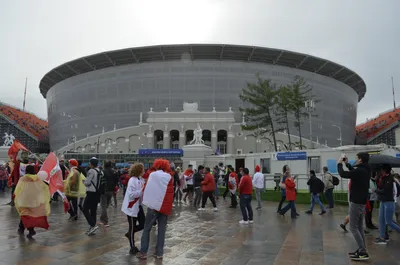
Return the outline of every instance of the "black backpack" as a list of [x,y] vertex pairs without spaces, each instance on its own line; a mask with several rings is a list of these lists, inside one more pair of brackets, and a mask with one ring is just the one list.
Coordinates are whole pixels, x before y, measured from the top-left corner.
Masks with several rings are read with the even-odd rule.
[[334,186],[338,186],[340,181],[339,182],[339,178],[330,174],[332,177],[332,181],[331,181]]
[[94,184],[92,180],[92,184],[95,188],[97,193],[102,194],[106,193],[105,192],[106,183],[106,179],[102,170],[94,169],[97,173],[98,180],[97,182],[97,186],[95,185]]

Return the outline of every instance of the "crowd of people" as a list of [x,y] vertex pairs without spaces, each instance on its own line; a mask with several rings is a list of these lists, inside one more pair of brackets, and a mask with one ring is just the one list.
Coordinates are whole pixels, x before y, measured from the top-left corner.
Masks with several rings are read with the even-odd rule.
[[[261,194],[264,189],[264,176],[257,164],[254,170],[255,174],[251,176],[248,168],[241,168],[236,172],[232,165],[225,166],[221,163],[213,168],[200,165],[196,168],[189,164],[185,170],[164,159],[156,159],[151,167],[147,170],[142,163],[135,163],[128,169],[116,170],[111,162],[107,161],[101,166],[97,158],[92,157],[87,169],[82,168],[79,161],[70,159],[67,168],[61,160],[60,167],[64,180],[64,191],[70,205],[68,212],[70,221],[78,221],[78,209],[81,210],[89,226],[86,232],[88,236],[95,235],[100,225],[109,226],[107,210],[114,199],[114,207],[117,207],[117,192],[121,186],[123,190],[123,200],[121,210],[127,217],[127,232],[124,236],[129,240],[130,249],[129,253],[140,259],[147,259],[151,229],[156,226],[158,230],[154,257],[162,260],[168,217],[176,204],[186,203],[201,212],[206,210],[207,200],[211,203],[213,212],[218,212],[217,204],[219,197],[218,185],[222,182],[226,188],[222,196],[224,200],[230,196],[230,208],[236,208],[239,204],[242,215],[239,225],[253,224],[253,210],[252,206],[253,190],[257,201],[257,211],[262,209]],[[387,163],[372,167],[369,163],[369,153],[358,153],[355,165],[350,165],[346,157],[338,159],[337,168],[340,178],[349,179],[349,211],[344,223],[339,226],[347,233],[347,223],[359,248],[348,255],[353,260],[369,260],[364,234],[371,233],[364,229],[364,223],[369,230],[379,229],[379,237],[374,240],[375,244],[384,245],[389,241],[389,233],[391,229],[400,232],[399,220],[400,204],[399,196],[400,192],[399,175],[393,173],[391,166]],[[50,213],[49,203],[57,199],[55,195],[51,200],[46,183],[40,180],[36,175],[41,165],[32,161],[21,161],[16,165],[0,168],[0,181],[10,175],[13,196],[12,199],[21,217],[18,233],[23,234],[27,228],[29,238],[35,235],[35,227],[48,228],[47,217]],[[312,214],[316,203],[321,207],[320,215],[324,215],[328,210],[334,208],[333,190],[340,180],[324,167],[322,179],[317,177],[314,170],[310,170],[308,183],[311,196],[310,208],[305,214]],[[292,174],[289,167],[284,165],[279,185],[282,197],[278,205],[277,213],[284,216],[290,209],[293,220],[300,216],[296,209],[296,176]],[[378,221],[379,228],[374,224],[372,219],[374,206],[378,200],[380,204]],[[134,234],[142,230],[140,248],[135,245]],[[325,207],[320,197],[323,193],[329,204]],[[97,211],[99,203],[101,208],[100,221],[97,223]],[[13,171],[18,166],[20,177],[17,180]],[[144,206],[148,208],[144,213]]]

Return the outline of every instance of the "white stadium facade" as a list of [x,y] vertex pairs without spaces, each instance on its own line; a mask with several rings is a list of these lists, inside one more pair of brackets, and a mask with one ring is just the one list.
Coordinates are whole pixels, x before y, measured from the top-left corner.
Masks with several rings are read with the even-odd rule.
[[[241,130],[242,116],[238,109],[243,105],[239,98],[239,94],[248,82],[255,82],[255,73],[279,85],[289,84],[295,76],[303,77],[313,89],[312,93],[320,101],[316,104],[311,125],[307,119],[302,126],[303,138],[309,138],[311,128],[313,146],[326,145],[332,147],[354,143],[357,108],[357,104],[366,94],[366,86],[363,80],[358,74],[347,68],[331,61],[304,54],[283,50],[259,47],[221,44],[184,44],[180,45],[165,45],[131,48],[104,52],[80,58],[63,64],[49,71],[40,81],[40,91],[47,101],[50,142],[51,149],[61,155],[68,152],[99,154],[139,154],[142,149],[180,149],[193,139],[193,130],[199,125],[203,130],[203,141],[218,152],[231,154],[265,152],[272,151],[274,147],[269,139],[259,139],[250,132]],[[283,133],[278,135],[279,149],[283,149],[288,138]],[[305,140],[305,146],[311,144]]]

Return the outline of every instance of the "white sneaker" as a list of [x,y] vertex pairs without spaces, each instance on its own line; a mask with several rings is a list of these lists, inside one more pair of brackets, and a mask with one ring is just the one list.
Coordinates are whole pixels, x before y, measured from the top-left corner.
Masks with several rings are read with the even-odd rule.
[[249,224],[249,221],[246,221],[243,220],[239,221],[239,224]]
[[218,208],[216,207],[212,209],[214,210],[212,211],[217,212],[218,210]]
[[250,223],[248,224],[253,224],[255,222],[252,220],[247,221]]
[[199,208],[198,211],[205,211],[205,208]]
[[94,235],[98,228],[98,226],[94,226],[93,228],[92,226],[88,233],[89,236]]

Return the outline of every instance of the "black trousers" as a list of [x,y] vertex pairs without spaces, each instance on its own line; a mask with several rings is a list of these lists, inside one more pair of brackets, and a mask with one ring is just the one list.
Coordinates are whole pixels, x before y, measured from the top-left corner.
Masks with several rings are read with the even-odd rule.
[[131,249],[135,247],[134,237],[134,233],[138,232],[142,230],[143,230],[145,222],[145,215],[142,206],[139,206],[139,211],[137,217],[127,216],[129,227],[129,229],[126,235],[127,239],[128,238],[130,245]]
[[205,208],[205,205],[208,198],[209,198],[214,208],[217,208],[216,203],[214,195],[214,191],[209,191],[207,192],[203,192],[202,197],[202,208]]
[[237,207],[238,201],[237,203],[237,198],[236,193],[232,194],[232,192],[229,192],[229,193],[231,197],[231,206],[233,207]]
[[96,225],[97,217],[97,207],[100,200],[100,194],[95,192],[87,192],[86,197],[84,201],[83,208],[83,213],[88,223],[92,227]]
[[282,208],[282,206],[286,199],[286,196],[282,196],[278,206],[278,210],[279,212]]
[[372,221],[372,217],[374,206],[374,201],[370,201],[371,210],[370,211],[366,210],[365,219],[365,223],[367,228],[371,228],[373,225]]
[[225,199],[228,194],[229,190],[228,186],[228,182],[225,182],[225,186],[226,188],[223,194],[223,198]]
[[72,218],[73,217],[78,216],[78,198],[71,197],[67,197],[68,200],[70,204],[70,210],[69,208],[68,212]]

